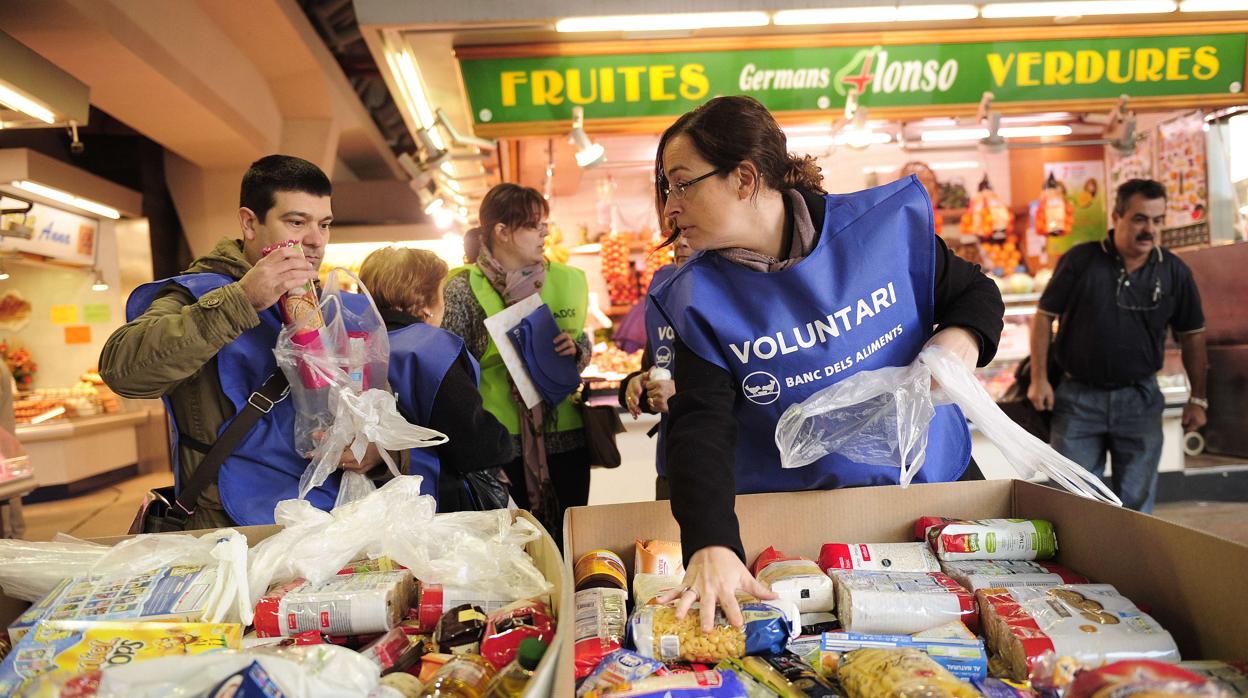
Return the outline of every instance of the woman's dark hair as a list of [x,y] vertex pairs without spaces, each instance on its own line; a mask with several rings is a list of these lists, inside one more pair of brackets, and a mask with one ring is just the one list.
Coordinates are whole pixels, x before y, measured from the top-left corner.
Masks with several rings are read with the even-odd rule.
[[481,244],[493,248],[492,236],[496,225],[500,223],[509,228],[515,228],[538,224],[549,215],[549,205],[540,192],[533,188],[511,183],[502,183],[493,187],[485,196],[481,203],[478,217],[481,225],[469,231],[465,238],[465,257],[468,263],[475,263]]
[[298,157],[277,154],[264,157],[252,163],[242,181],[239,206],[249,208],[262,223],[275,203],[275,194],[280,191],[302,192],[319,197],[331,197],[332,189],[330,180],[321,169],[314,164]]
[[[799,156],[788,153],[786,136],[768,110],[758,100],[745,96],[720,96],[712,99],[681,117],[664,132],[659,142],[655,168],[656,205],[661,220],[666,202],[663,192],[665,181],[662,158],[667,142],[679,135],[687,136],[702,157],[723,175],[747,160],[755,164],[764,185],[778,191],[797,188],[825,195],[822,183],[823,178],[813,156]],[[671,230],[662,245],[670,245],[676,240],[679,230]]]

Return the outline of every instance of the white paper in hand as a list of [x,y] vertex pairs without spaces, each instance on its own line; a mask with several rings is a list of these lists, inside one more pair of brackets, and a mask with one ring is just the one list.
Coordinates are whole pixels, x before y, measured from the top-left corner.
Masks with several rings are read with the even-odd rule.
[[530,377],[523,361],[508,337],[507,332],[519,324],[525,317],[544,304],[539,295],[536,293],[485,319],[484,323],[489,334],[499,351],[501,357],[526,407],[531,408],[541,402],[542,398]]

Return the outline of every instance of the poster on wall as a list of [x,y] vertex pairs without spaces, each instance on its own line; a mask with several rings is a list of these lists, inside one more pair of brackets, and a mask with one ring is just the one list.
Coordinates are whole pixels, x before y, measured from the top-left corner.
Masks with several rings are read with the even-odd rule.
[[1049,239],[1049,255],[1061,255],[1075,245],[1085,242],[1099,240],[1105,236],[1108,229],[1105,183],[1105,170],[1103,161],[1047,162],[1044,167],[1044,179],[1053,176],[1073,208],[1073,224],[1070,234]]
[[30,321],[32,310],[31,304],[18,290],[9,290],[0,297],[0,329],[6,329],[16,331],[23,329]]
[[[28,212],[6,214],[0,218],[0,226],[7,230],[17,224],[30,229],[30,239],[6,236],[0,239],[0,249],[7,251],[20,251],[83,265],[93,265],[95,246],[98,235],[99,222],[95,219],[82,216],[35,202]],[[24,202],[9,197],[0,197],[0,208],[7,209],[25,207]]]
[[1182,227],[1205,221],[1208,203],[1206,160],[1205,125],[1203,115],[1197,112],[1161,124],[1156,128],[1159,135],[1156,171],[1167,190],[1167,207],[1166,228]]
[[1108,163],[1108,182],[1107,201],[1112,202],[1119,186],[1130,179],[1155,179],[1153,163],[1154,139],[1151,132],[1141,134],[1137,137],[1135,150],[1130,155],[1125,155],[1113,147],[1106,147],[1106,155]]

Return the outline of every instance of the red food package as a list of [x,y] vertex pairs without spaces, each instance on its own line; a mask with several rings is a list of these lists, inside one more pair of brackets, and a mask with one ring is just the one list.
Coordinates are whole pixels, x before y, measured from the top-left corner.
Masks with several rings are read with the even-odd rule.
[[914,525],[914,541],[927,542],[926,532],[929,527],[956,522],[960,519],[934,516],[926,516],[918,518]]
[[589,675],[608,654],[621,648],[628,620],[627,611],[627,593],[622,589],[600,587],[585,589],[575,592],[574,609],[575,677],[579,680]]
[[1224,695],[1217,687],[1206,681],[1203,677],[1174,665],[1150,660],[1128,660],[1114,663],[1098,669],[1079,671],[1066,694],[1066,698],[1110,698],[1129,695],[1166,696],[1220,696]]
[[409,636],[399,628],[395,628],[360,650],[360,654],[377,664],[383,675],[395,671],[402,671],[416,664],[424,653],[425,644],[421,639]]
[[499,670],[515,659],[521,641],[527,638],[535,638],[548,645],[553,641],[555,630],[555,623],[548,606],[543,602],[530,600],[517,602],[489,614],[486,629],[481,645],[481,654]]

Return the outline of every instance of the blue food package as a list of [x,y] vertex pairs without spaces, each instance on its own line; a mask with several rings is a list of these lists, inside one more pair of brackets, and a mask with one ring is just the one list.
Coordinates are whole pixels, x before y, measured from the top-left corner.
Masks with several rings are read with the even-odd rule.
[[858,649],[887,647],[914,648],[922,651],[956,677],[965,680],[987,677],[987,656],[982,640],[972,635],[962,627],[962,633],[939,633],[940,628],[913,635],[870,634],[847,632],[836,632],[824,633],[821,641],[819,661],[815,666],[819,673],[826,676],[834,673],[842,654]]
[[721,609],[716,609],[715,623],[711,633],[702,633],[698,611],[692,608],[683,620],[676,620],[676,607],[667,605],[650,605],[638,607],[629,622],[629,638],[639,655],[665,662],[687,662],[712,664],[730,658],[783,652],[791,637],[791,622],[786,611],[765,603],[745,603],[740,607],[744,623],[743,629],[736,629],[728,623]]
[[258,661],[254,661],[246,668],[228,677],[214,688],[212,692],[208,694],[214,698],[284,698],[288,695],[276,684]]
[[618,650],[608,654],[578,688],[576,695],[583,696],[593,690],[603,690],[635,683],[656,673],[664,671],[664,664],[657,660],[645,657],[628,650]]
[[1029,689],[1021,688],[996,678],[987,677],[974,679],[971,682],[972,686],[987,698],[1034,698],[1037,694]]
[[608,694],[609,698],[749,698],[746,688],[736,674],[731,671],[710,670],[706,671],[668,674],[664,676],[652,676],[629,686],[613,690]]

